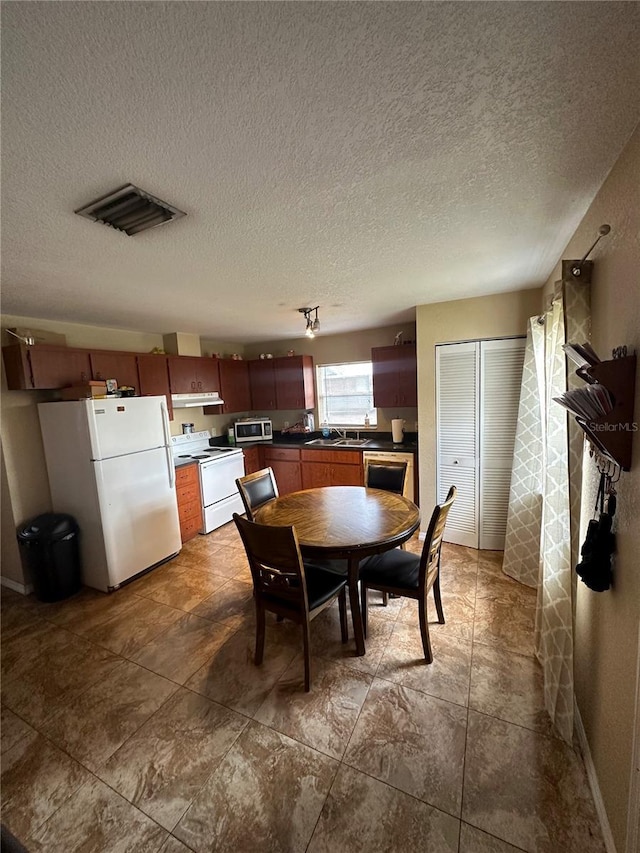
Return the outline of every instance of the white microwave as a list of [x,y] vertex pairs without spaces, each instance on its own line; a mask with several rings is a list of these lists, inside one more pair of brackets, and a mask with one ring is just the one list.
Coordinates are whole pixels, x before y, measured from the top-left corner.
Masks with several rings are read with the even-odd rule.
[[234,424],[234,431],[236,443],[260,441],[268,441],[272,440],[272,420],[265,418],[247,418],[238,420]]

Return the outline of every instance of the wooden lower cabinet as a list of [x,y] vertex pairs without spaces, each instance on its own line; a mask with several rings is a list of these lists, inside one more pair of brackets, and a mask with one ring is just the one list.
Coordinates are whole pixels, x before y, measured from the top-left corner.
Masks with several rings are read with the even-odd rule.
[[245,468],[245,474],[249,474],[254,473],[260,470],[264,467],[263,461],[262,448],[258,446],[244,447],[243,449]]
[[300,450],[291,448],[264,447],[264,467],[272,467],[280,496],[302,489]]
[[199,479],[198,464],[191,464],[176,468],[176,488],[181,537],[183,543],[193,538],[202,529],[202,506]]
[[302,449],[301,453],[302,485],[303,489],[340,485],[363,485],[363,477],[362,454],[357,451],[339,451]]

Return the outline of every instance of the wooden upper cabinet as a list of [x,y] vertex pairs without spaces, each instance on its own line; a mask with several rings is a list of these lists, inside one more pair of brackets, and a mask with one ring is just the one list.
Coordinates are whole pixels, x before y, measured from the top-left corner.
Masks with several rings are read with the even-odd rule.
[[168,366],[171,392],[175,394],[206,392],[219,392],[218,359],[193,356],[168,356]]
[[417,407],[417,365],[415,344],[404,345],[372,348],[373,386],[374,406],[379,407]]
[[154,354],[139,354],[137,358],[137,366],[139,378],[139,392],[141,396],[166,396],[169,418],[173,420],[173,412],[171,402],[171,392],[169,382],[168,361],[166,356]]
[[137,362],[135,354],[131,354],[116,352],[90,352],[92,378],[96,380],[116,379],[118,387],[123,385],[135,387],[136,392],[140,393],[140,387]]
[[38,344],[31,346],[17,344],[4,347],[3,352],[8,388],[12,390],[35,389],[56,389],[86,382],[92,378],[89,351],[56,345]]
[[274,359],[276,394],[276,402],[278,410],[311,409],[315,407],[315,397],[313,367],[313,358],[309,356],[293,356]]
[[225,403],[221,411],[219,406],[215,411],[208,412],[209,407],[205,408],[205,414],[210,413],[218,414],[223,413],[245,412],[251,410],[251,398],[249,374],[249,363],[243,360],[221,359],[218,363],[220,382],[220,394]]
[[274,359],[256,359],[248,362],[251,399],[251,410],[272,410],[276,409],[276,389]]

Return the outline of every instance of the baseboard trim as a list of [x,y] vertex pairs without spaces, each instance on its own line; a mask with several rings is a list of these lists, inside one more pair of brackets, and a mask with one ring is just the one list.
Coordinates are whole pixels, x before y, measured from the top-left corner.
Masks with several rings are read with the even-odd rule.
[[589,745],[577,703],[574,696],[574,721],[589,783],[600,824],[607,853],[617,853],[600,788],[594,763],[591,754]]
[[26,596],[30,594],[33,590],[33,586],[30,584],[22,584],[9,578],[0,575],[0,585],[4,586],[16,592]]

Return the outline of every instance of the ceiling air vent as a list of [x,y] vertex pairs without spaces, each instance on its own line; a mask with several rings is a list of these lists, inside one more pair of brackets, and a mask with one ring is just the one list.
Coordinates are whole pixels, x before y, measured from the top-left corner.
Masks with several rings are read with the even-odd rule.
[[187,215],[180,210],[133,185],[128,184],[106,195],[75,211],[78,214],[86,218],[106,224],[130,236]]

